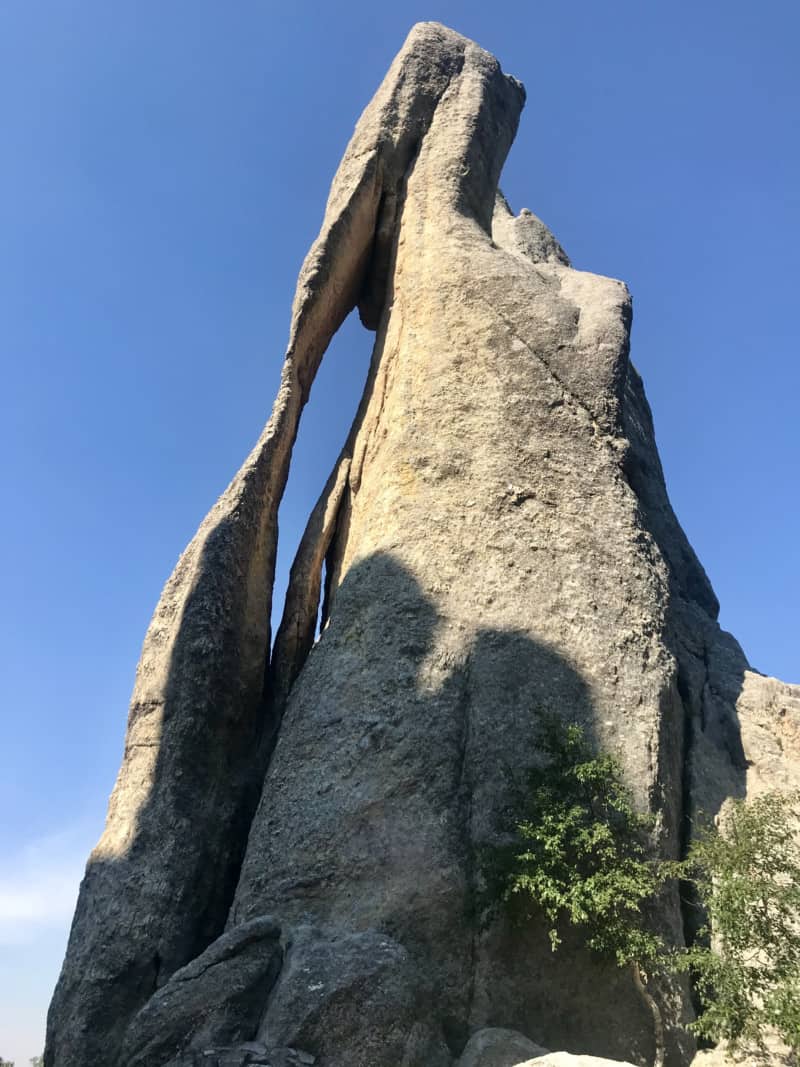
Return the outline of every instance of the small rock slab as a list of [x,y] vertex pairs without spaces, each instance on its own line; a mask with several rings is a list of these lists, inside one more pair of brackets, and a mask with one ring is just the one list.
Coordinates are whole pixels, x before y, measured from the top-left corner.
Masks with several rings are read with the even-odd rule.
[[458,1062],[457,1067],[510,1067],[546,1054],[548,1050],[536,1044],[518,1031],[504,1028],[484,1028],[473,1034],[467,1044]]

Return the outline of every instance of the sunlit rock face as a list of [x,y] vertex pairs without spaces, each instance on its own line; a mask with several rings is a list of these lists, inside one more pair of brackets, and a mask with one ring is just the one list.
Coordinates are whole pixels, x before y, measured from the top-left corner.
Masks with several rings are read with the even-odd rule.
[[[453,1067],[478,1030],[508,1027],[531,1045],[645,1063],[654,1056],[653,1018],[626,975],[589,957],[576,940],[554,955],[541,928],[479,923],[474,905],[484,846],[494,841],[535,753],[535,725],[543,710],[580,722],[598,746],[618,753],[640,806],[656,814],[659,845],[667,856],[681,853],[698,807],[713,813],[730,795],[796,780],[800,690],[751,673],[737,644],[716,625],[717,600],[669,505],[641,380],[629,360],[630,297],[623,283],[573,269],[558,242],[529,210],[514,217],[497,186],[524,104],[524,90],[486,51],[450,30],[428,22],[415,27],[359,122],[333,182],[322,229],[300,272],[279,395],[258,443],[179,561],[162,595],[144,642],[130,713],[125,753],[103,838],[89,860],[62,974],[51,1006],[45,1063],[56,1067],[317,1062],[322,1067]],[[371,369],[354,425],[300,544],[273,653],[269,628],[279,506],[302,408],[331,335],[355,305],[376,337]],[[668,1063],[685,1063],[693,1051],[679,1025],[691,1010],[679,986],[657,989],[665,1017]],[[684,936],[677,896],[666,893],[652,919],[675,944]]]

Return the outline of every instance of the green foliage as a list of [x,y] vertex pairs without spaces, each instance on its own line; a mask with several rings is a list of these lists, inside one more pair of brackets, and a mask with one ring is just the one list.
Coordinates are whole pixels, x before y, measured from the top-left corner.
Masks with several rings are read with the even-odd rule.
[[[765,1036],[771,1028],[796,1052],[800,1052],[800,850],[796,829],[800,815],[800,796],[775,793],[733,804],[720,829],[712,826],[700,833],[683,862],[658,862],[651,853],[652,819],[637,812],[615,757],[592,750],[581,727],[545,716],[536,743],[544,761],[530,772],[520,807],[508,829],[511,843],[491,850],[484,865],[489,904],[512,903],[518,918],[544,918],[554,952],[566,927],[576,928],[589,948],[621,966],[630,965],[639,990],[653,1010],[659,1056],[663,1055],[659,1009],[643,985],[641,971],[654,965],[690,972],[703,1010],[692,1028],[701,1037],[727,1041],[729,1050],[764,1049]],[[694,945],[671,953],[647,924],[643,909],[671,877],[690,883],[707,920]]]
[[732,1051],[752,1047],[763,1050],[765,1032],[772,1027],[794,1051],[800,1051],[800,851],[796,830],[800,797],[770,792],[747,803],[735,802],[719,827],[710,826],[700,833],[677,873],[691,883],[708,919],[695,944],[677,959],[677,967],[690,971],[704,1010],[692,1028],[700,1035],[716,1041],[726,1039]]
[[580,929],[589,948],[622,966],[654,960],[662,952],[662,941],[647,928],[641,908],[656,893],[659,885],[659,869],[650,857],[649,838],[652,821],[636,811],[617,760],[609,754],[595,754],[579,725],[564,725],[557,717],[543,717],[536,745],[545,762],[530,771],[522,808],[513,823],[513,844],[493,850],[488,878],[491,894],[503,901],[516,903],[518,914],[544,916],[554,952],[567,925]]

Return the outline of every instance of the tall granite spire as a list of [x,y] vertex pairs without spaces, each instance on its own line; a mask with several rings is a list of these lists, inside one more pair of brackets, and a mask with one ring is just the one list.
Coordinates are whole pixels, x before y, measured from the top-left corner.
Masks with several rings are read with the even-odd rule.
[[[480,47],[440,25],[416,25],[358,124],[334,179],[322,228],[300,271],[280,387],[271,418],[249,457],[177,563],[146,635],[130,710],[125,752],[102,839],[89,859],[61,977],[51,1006],[45,1062],[50,1067],[115,1067],[316,1062],[321,1067],[452,1067],[471,1034],[489,1025],[516,1029],[529,1041],[646,1063],[653,1051],[652,1020],[625,976],[594,961],[576,944],[553,957],[542,930],[512,931],[501,916],[484,927],[473,916],[482,847],[496,838],[499,818],[535,757],[535,723],[543,708],[582,722],[597,745],[618,751],[639,804],[656,815],[661,849],[678,856],[694,809],[712,810],[760,782],[796,782],[800,690],[751,673],[735,641],[718,628],[715,596],[669,505],[641,380],[629,360],[630,297],[623,283],[573,269],[557,241],[530,211],[514,217],[497,186],[524,102],[524,88]],[[300,544],[273,653],[269,628],[279,506],[301,413],[331,335],[355,306],[376,337],[370,373],[353,427]],[[670,1062],[684,1063],[692,1051],[679,1025],[691,1010],[680,988],[663,988]],[[676,944],[684,936],[677,896],[665,896],[655,919]]]

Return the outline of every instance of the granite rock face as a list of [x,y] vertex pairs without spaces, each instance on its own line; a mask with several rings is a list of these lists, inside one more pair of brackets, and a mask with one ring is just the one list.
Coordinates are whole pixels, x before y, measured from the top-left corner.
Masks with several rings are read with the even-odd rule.
[[458,1061],[457,1067],[513,1067],[517,1064],[533,1060],[539,1057],[547,1055],[547,1050],[537,1045],[516,1031],[500,1028],[489,1027],[477,1031],[472,1035]]
[[[717,627],[717,599],[669,504],[642,382],[629,360],[630,297],[623,283],[576,270],[544,224],[527,210],[515,217],[497,187],[524,101],[524,89],[487,52],[449,29],[430,23],[416,26],[356,128],[333,183],[321,231],[300,272],[280,392],[258,444],[179,561],[148,629],[131,706],[125,754],[103,838],[88,862],[63,971],[51,1006],[45,1062],[50,1067],[165,1067],[205,1055],[254,1062],[248,1043],[283,1057],[313,1056],[321,1067],[452,1067],[477,1030],[511,1028],[531,1044],[645,1063],[655,1051],[651,1017],[624,973],[594,961],[575,943],[552,955],[543,930],[480,925],[473,914],[482,847],[496,839],[501,818],[536,754],[532,738],[543,709],[582,723],[597,745],[618,752],[640,806],[656,813],[663,852],[679,855],[694,817],[752,789],[797,783],[800,690],[752,673],[734,640]],[[370,373],[353,427],[299,547],[272,655],[269,628],[279,506],[300,415],[329,339],[355,306],[376,337]],[[668,1063],[687,1063],[693,1050],[678,1025],[690,1010],[680,987],[658,989],[667,1022]],[[678,944],[684,925],[676,896],[664,896],[654,920]]]
[[127,1027],[121,1060],[135,1067],[167,1062],[176,1054],[203,1053],[208,1045],[246,1043],[257,1025],[267,998],[282,967],[283,955],[279,927],[268,918],[260,918],[244,924],[215,940],[207,950],[175,974],[155,992]]

